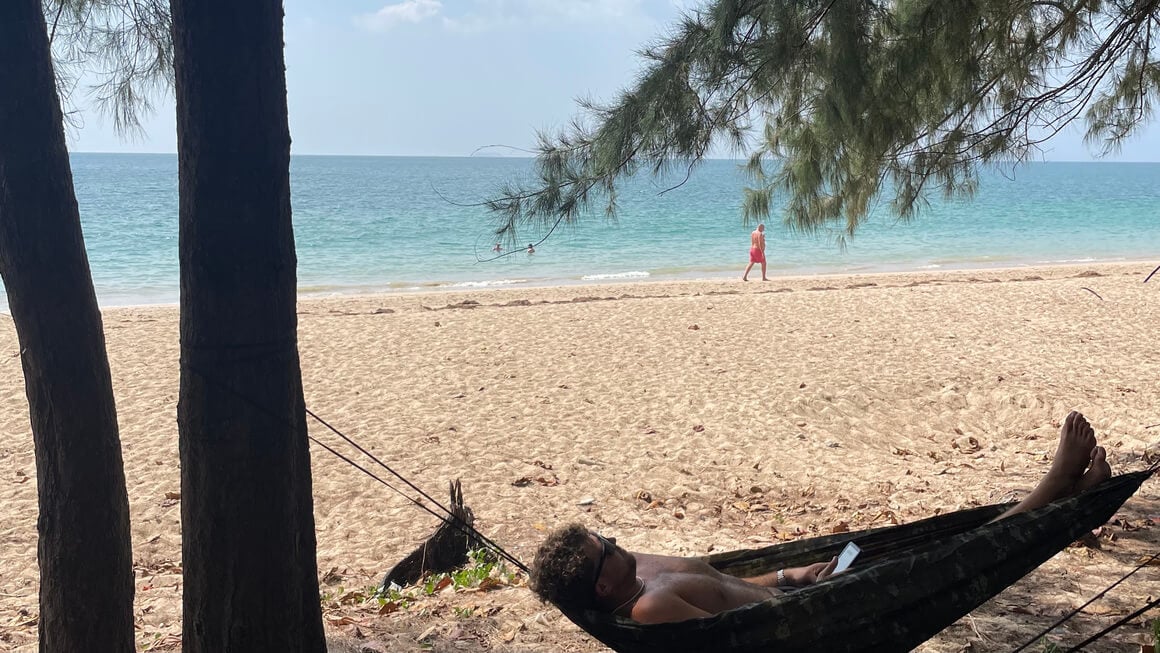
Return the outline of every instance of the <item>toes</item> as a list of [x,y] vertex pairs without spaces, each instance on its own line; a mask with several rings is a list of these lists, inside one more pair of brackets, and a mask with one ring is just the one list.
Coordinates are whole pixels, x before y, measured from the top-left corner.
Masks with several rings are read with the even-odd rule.
[[1093,468],[1099,466],[1106,465],[1106,449],[1102,446],[1098,446],[1094,448],[1091,460]]
[[1111,469],[1106,459],[1106,449],[1102,446],[1094,448],[1092,456],[1091,465],[1079,480],[1076,485],[1076,492],[1082,492],[1090,489],[1111,477]]
[[1083,442],[1091,441],[1094,445],[1095,439],[1095,434],[1094,429],[1081,412],[1075,411],[1071,411],[1066,418],[1062,429],[1063,437],[1069,436]]

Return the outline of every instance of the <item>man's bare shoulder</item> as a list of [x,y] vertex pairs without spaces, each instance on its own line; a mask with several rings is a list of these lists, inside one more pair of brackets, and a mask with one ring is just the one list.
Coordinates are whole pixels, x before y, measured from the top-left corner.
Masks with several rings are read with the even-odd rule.
[[661,587],[647,592],[638,599],[631,612],[632,619],[640,623],[667,623],[707,617],[710,613],[693,606],[678,594],[665,587]]

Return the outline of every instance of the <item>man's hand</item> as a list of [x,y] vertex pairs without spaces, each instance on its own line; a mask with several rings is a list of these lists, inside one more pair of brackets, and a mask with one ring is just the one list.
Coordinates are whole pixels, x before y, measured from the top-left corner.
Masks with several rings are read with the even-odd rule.
[[831,576],[837,564],[837,558],[836,556],[828,562],[820,562],[804,567],[792,568],[788,568],[784,570],[785,577],[789,585],[800,587],[811,585],[815,583],[820,582]]

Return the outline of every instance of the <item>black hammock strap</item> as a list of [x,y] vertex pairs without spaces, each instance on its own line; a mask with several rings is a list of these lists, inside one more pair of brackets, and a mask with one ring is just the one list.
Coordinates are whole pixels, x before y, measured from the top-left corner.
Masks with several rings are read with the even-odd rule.
[[728,573],[748,575],[826,558],[837,553],[849,541],[856,541],[870,557],[843,575],[793,593],[703,619],[667,624],[644,625],[595,611],[565,612],[566,616],[598,640],[621,653],[657,653],[676,650],[692,653],[708,653],[727,650],[733,653],[765,653],[769,651],[829,651],[837,653],[911,650],[1028,573],[1087,532],[1106,522],[1155,470],[1147,470],[1115,477],[1086,492],[1028,512],[991,522],[1009,506],[997,505],[946,514],[913,523],[859,532],[838,534],[754,550],[725,553],[704,558],[710,564]]

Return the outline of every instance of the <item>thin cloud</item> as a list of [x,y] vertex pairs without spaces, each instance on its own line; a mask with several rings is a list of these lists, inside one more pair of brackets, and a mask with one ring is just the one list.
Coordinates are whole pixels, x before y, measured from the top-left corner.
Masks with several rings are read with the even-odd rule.
[[475,8],[457,16],[444,16],[442,25],[449,30],[461,32],[478,32],[524,24],[554,23],[560,25],[591,23],[606,23],[613,21],[638,20],[642,18],[641,0],[474,0]]
[[399,24],[408,23],[418,23],[438,15],[442,9],[442,2],[438,0],[406,0],[395,4],[389,4],[372,14],[366,14],[356,17],[356,23],[366,29],[373,31],[387,31]]
[[547,0],[534,3],[546,16],[562,18],[570,20],[597,20],[611,18],[623,18],[636,15],[640,8],[640,0]]

